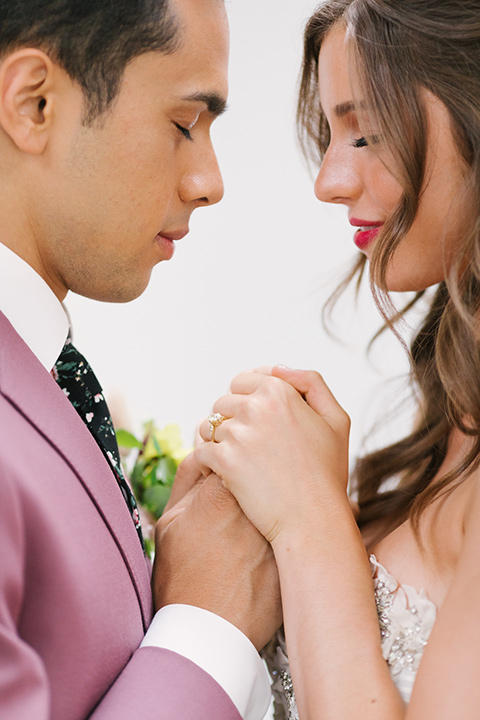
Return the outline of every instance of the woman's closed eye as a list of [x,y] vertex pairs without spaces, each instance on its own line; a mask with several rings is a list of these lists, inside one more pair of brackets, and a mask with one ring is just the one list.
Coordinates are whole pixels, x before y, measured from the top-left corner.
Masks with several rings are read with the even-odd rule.
[[363,136],[355,140],[354,140],[352,144],[354,148],[362,148],[379,142],[379,138],[375,135],[372,135],[367,138]]

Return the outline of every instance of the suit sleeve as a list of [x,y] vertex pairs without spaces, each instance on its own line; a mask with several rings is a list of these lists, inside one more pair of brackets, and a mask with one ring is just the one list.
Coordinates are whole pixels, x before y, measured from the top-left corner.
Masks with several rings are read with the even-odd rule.
[[[227,694],[211,676],[185,657],[166,649],[141,646],[132,656],[114,683],[106,692],[96,708],[83,711],[72,707],[72,718],[79,720],[131,720],[136,717],[145,720],[241,720],[241,716]],[[43,658],[34,648],[22,639],[20,632],[26,577],[25,517],[11,473],[0,474],[0,505],[2,512],[0,528],[0,718],[11,720],[51,720],[56,716],[52,706],[49,678]],[[61,653],[61,643],[57,648]]]
[[136,652],[127,666],[95,711],[91,714],[91,720],[129,720],[136,717],[146,720],[241,720],[241,716],[228,696],[218,684],[211,677],[192,662],[177,654],[168,650],[150,647],[142,647]]
[[48,720],[50,716],[50,696],[47,676],[43,662],[35,650],[22,640],[17,629],[21,617],[25,566],[25,557],[23,519],[16,493],[12,491],[9,474],[1,475],[0,482],[0,506],[3,510],[0,525],[0,656],[0,717],[15,720],[22,718],[36,718],[36,720]]

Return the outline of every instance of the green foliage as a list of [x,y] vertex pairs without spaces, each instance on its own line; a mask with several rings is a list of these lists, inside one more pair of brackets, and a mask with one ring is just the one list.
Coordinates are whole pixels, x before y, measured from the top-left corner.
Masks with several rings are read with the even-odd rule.
[[116,431],[117,440],[119,447],[126,448],[124,449],[141,448],[143,444],[131,433],[125,430],[120,430]]
[[[178,466],[190,450],[183,447],[180,428],[176,425],[169,425],[162,429],[158,429],[153,422],[149,422],[144,427],[143,439],[138,439],[131,433],[125,430],[117,430],[117,439],[120,448],[129,451],[128,455],[124,463],[126,473],[130,478],[133,490],[139,505],[156,520],[161,516],[170,496],[171,490]],[[134,455],[133,465],[126,467],[131,459]]]

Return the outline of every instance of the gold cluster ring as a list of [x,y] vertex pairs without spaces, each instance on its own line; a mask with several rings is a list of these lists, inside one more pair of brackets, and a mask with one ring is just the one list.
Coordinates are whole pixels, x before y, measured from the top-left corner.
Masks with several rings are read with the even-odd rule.
[[219,413],[214,413],[207,418],[210,424],[210,437],[212,442],[217,442],[215,439],[215,432],[216,428],[222,424],[226,418]]

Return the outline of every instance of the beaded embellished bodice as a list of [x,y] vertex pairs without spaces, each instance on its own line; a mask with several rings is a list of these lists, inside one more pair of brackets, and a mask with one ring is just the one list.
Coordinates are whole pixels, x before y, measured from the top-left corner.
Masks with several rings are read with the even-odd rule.
[[[400,585],[390,573],[371,554],[370,559],[380,631],[382,653],[388,665],[392,678],[405,702],[409,702],[419,664],[429,637],[436,619],[437,611],[436,607],[423,590],[418,591],[407,585]],[[272,644],[266,649],[265,658],[273,679],[272,689],[275,703],[275,720],[299,720],[290,672],[284,636],[280,632],[275,640],[275,649]]]

